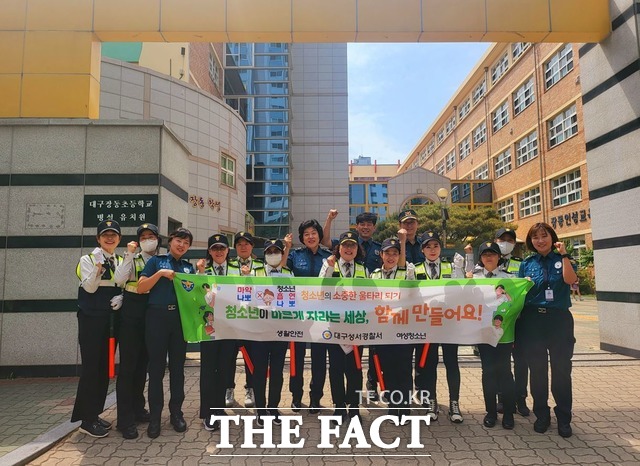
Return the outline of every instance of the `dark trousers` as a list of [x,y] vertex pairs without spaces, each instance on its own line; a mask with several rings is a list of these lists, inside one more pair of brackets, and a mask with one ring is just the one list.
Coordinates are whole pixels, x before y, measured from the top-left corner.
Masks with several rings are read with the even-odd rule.
[[[288,346],[287,342],[257,342],[251,342],[254,369],[253,382],[256,408],[261,409],[268,408],[273,409],[277,409],[281,399],[281,395],[283,384],[283,372],[286,353]],[[266,396],[267,372],[269,372],[269,385],[268,404]]]
[[482,369],[482,384],[485,404],[485,408],[488,414],[495,416],[497,415],[496,396],[500,388],[502,395],[502,399],[505,413],[512,413],[515,408],[514,383],[511,371],[511,343],[498,344],[496,347],[486,344],[479,344],[478,347],[480,354]]
[[[437,368],[439,360],[438,349],[442,345],[443,358],[446,370],[447,381],[449,390],[449,397],[450,401],[458,401],[461,381],[460,372],[458,362],[458,344],[444,344],[432,343],[429,347],[425,368],[419,371],[416,368],[416,386],[420,389],[428,390],[430,399],[437,399],[436,393],[437,375]],[[418,367],[423,345],[420,345],[420,351],[416,355],[416,367]]]
[[289,390],[292,395],[292,399],[294,403],[301,403],[304,389],[304,361],[306,354],[306,343],[298,342],[294,342],[295,362],[295,370],[296,374],[295,377],[290,376],[289,383]]
[[123,306],[119,311],[120,319],[118,338],[120,357],[120,361],[116,386],[117,400],[117,428],[123,429],[135,424],[135,417],[140,415],[144,412],[145,406],[144,388],[146,383],[148,359],[145,341],[145,335],[147,295],[138,295],[125,291]]
[[409,408],[411,401],[411,392],[413,387],[412,380],[412,356],[414,349],[414,345],[409,345],[394,344],[392,345],[380,345],[376,347],[376,351],[379,357],[383,373],[383,379],[385,384],[385,388],[389,393],[389,409]]
[[550,417],[550,409],[548,404],[549,386],[548,369],[549,359],[551,366],[551,389],[556,405],[554,410],[559,423],[567,423],[571,422],[572,398],[572,380],[571,376],[572,364],[571,360],[575,344],[573,316],[569,310],[549,310],[545,313],[538,312],[537,308],[530,308],[526,307],[521,315],[522,325],[522,344],[531,373],[530,380],[530,386],[533,399],[533,410],[536,417],[544,419]]
[[373,356],[375,353],[374,346],[367,346],[368,352],[368,362],[369,366],[367,372],[367,389],[376,390],[377,388],[378,379],[375,367]]
[[310,399],[315,402],[319,403],[324,394],[323,389],[326,380],[327,370],[327,355],[330,345],[325,343],[311,343],[311,369],[312,375],[310,385]]
[[109,384],[108,369],[108,358],[110,327],[110,316],[89,316],[79,310],[77,314],[78,324],[78,334],[81,356],[81,370],[74,407],[72,414],[71,421],[85,421],[94,422],[103,411]]
[[[253,363],[253,357],[252,352],[253,342],[242,340],[234,340],[236,343],[236,350],[234,356],[227,379],[227,384],[226,388],[235,388],[236,384],[235,385],[236,368],[237,364],[235,358],[240,350],[240,346],[244,346],[250,358]],[[253,388],[253,382],[252,380],[253,376],[247,365],[246,361],[243,356],[245,372],[245,382],[244,389]]]
[[201,358],[200,371],[200,405],[199,416],[203,419],[207,418],[213,414],[223,414],[225,406],[225,393],[227,386],[231,367],[235,365],[235,360],[237,352],[236,340],[218,340],[216,341],[204,341],[200,342],[200,354]]
[[523,348],[522,339],[519,335],[522,333],[521,323],[521,319],[517,319],[515,327],[515,339],[512,350],[514,376],[515,382],[515,399],[526,398],[528,393],[527,389],[529,380],[529,368]]
[[149,360],[148,369],[149,374],[148,389],[149,408],[152,421],[160,421],[164,404],[164,395],[163,380],[167,364],[167,355],[169,361],[170,393],[169,410],[172,415],[183,416],[182,405],[185,397],[184,390],[184,367],[187,345],[184,339],[178,309],[170,311],[163,307],[148,306],[146,318],[146,342]]
[[348,406],[351,409],[358,409],[360,402],[360,395],[362,391],[363,381],[362,369],[357,369],[355,352],[345,353],[340,345],[336,344],[328,344],[329,368],[329,376],[332,399],[336,409],[343,409]]

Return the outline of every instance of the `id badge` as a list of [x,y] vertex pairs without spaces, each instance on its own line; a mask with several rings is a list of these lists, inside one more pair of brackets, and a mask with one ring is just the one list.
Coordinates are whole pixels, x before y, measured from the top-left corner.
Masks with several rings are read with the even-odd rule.
[[552,289],[546,289],[545,292],[545,300],[550,302],[554,300],[554,294]]

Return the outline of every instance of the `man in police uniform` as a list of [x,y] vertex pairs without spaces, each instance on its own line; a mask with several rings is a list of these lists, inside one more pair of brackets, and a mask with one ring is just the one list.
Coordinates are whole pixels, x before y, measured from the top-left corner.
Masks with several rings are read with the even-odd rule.
[[406,247],[406,262],[416,264],[424,261],[425,257],[422,251],[422,246],[417,234],[418,227],[419,227],[417,214],[413,209],[408,209],[401,212],[399,216],[399,222],[400,228],[406,230],[407,234]]

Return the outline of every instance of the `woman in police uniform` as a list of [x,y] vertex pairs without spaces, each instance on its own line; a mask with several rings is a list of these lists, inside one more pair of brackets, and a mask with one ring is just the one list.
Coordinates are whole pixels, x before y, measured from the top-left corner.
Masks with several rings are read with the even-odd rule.
[[518,277],[531,279],[534,285],[527,294],[519,328],[518,339],[522,338],[523,349],[530,367],[530,384],[535,417],[534,430],[540,433],[545,433],[550,424],[550,408],[548,404],[548,358],[551,362],[552,393],[557,406],[554,409],[558,425],[558,434],[564,438],[572,436],[571,419],[572,399],[571,360],[575,343],[573,318],[569,308],[571,307],[570,286],[577,278],[564,243],[558,240],[558,236],[551,226],[541,222],[533,225],[527,234],[526,241],[527,247],[535,253],[524,260],[519,269]]
[[98,224],[96,238],[99,245],[92,253],[81,257],[76,272],[80,281],[78,292],[78,334],[82,366],[71,421],[82,421],[80,432],[96,437],[106,437],[112,424],[98,417],[104,408],[109,383],[108,370],[109,345],[110,329],[115,318],[114,309],[120,306],[117,302],[122,290],[117,285],[114,279],[115,270],[122,260],[115,252],[121,238],[120,226],[116,221],[108,220]]
[[[149,422],[150,418],[149,413],[145,408],[144,388],[146,381],[148,359],[145,341],[145,331],[146,311],[148,303],[148,293],[139,294],[137,288],[140,275],[149,259],[157,253],[160,239],[157,226],[152,224],[142,224],[137,231],[138,242],[132,241],[128,243],[123,262],[116,270],[115,280],[118,285],[125,287],[119,332],[120,362],[116,387],[117,401],[117,427],[125,439],[133,439],[138,437],[136,422]],[[139,244],[142,252],[136,253]]]
[[[359,409],[359,395],[362,391],[363,380],[361,364],[360,357],[359,347],[346,345],[345,348],[349,348],[349,352],[345,352],[343,345],[331,343],[328,347],[329,359],[329,376],[332,398],[335,408],[333,415],[345,418],[349,417],[360,416]],[[325,260],[319,274],[319,277],[367,278],[368,274],[364,265],[360,262],[364,257],[358,243],[358,237],[356,233],[349,231],[340,235],[339,243],[334,250],[334,254]]]
[[148,260],[138,282],[138,293],[150,292],[146,315],[146,328],[145,335],[149,361],[148,370],[149,374],[148,395],[150,418],[147,434],[150,438],[159,437],[161,430],[161,417],[164,404],[164,392],[163,383],[168,355],[170,378],[170,389],[171,397],[169,402],[170,422],[176,432],[184,432],[187,426],[183,416],[182,407],[184,400],[184,367],[187,345],[184,339],[173,280],[176,272],[183,273],[194,273],[194,268],[188,261],[182,258],[192,244],[193,236],[188,229],[180,228],[169,234],[169,254],[155,255]]

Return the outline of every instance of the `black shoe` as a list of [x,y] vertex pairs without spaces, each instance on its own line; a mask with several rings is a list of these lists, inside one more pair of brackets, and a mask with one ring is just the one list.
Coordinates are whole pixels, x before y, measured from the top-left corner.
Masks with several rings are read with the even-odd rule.
[[108,429],[107,429],[97,420],[92,422],[84,421],[80,424],[79,431],[83,433],[91,436],[97,438],[101,438],[106,437],[109,433]]
[[170,422],[173,426],[175,431],[181,433],[181,432],[185,432],[187,429],[187,425],[182,415],[171,415],[170,418]]
[[311,414],[318,414],[320,411],[320,403],[316,401],[312,400],[310,403],[309,412]]
[[348,412],[348,416],[349,418],[358,417],[361,421],[362,419],[362,418],[359,408],[349,408]]
[[291,408],[294,413],[298,413],[302,409],[302,405],[301,402],[297,401],[292,401],[291,406]]
[[280,419],[280,415],[281,415],[278,409],[271,409],[267,410],[267,415],[274,416],[273,424],[280,426],[282,424],[282,420]]
[[550,425],[550,419],[547,417],[541,417],[536,419],[534,423],[534,431],[538,433],[545,433]]
[[256,417],[256,423],[258,427],[264,427],[264,420],[260,414],[257,414]]
[[340,409],[335,409],[331,415],[331,416],[335,416],[341,418],[342,422],[340,424],[337,420],[333,419],[331,421],[331,425],[334,427],[344,423],[344,421],[348,418],[348,414],[346,409],[344,408],[338,408]]
[[148,410],[144,409],[143,410],[143,411],[135,415],[135,421],[139,423],[146,423],[150,422],[150,414]]
[[137,428],[135,424],[133,424],[123,429],[119,429],[124,439],[134,439],[138,437],[139,436]]
[[156,438],[160,435],[161,429],[161,425],[160,421],[155,421],[151,420],[148,426],[147,433],[147,434],[149,438]]
[[496,410],[498,414],[503,414],[504,412],[504,406],[502,402],[500,401],[499,401],[496,406]]
[[495,426],[497,420],[497,416],[492,414],[486,414],[483,420],[483,424],[485,427],[492,428]]
[[220,429],[220,421],[218,420],[211,422],[211,415],[207,418],[203,419],[203,423],[205,430],[210,431],[216,431]]
[[97,421],[101,426],[107,430],[111,430],[112,428],[112,423],[106,420],[99,417],[98,417]]
[[529,416],[530,414],[530,410],[527,405],[526,402],[526,397],[520,397],[516,402],[516,411],[521,415],[525,417]]
[[572,436],[572,429],[570,424],[568,423],[559,423],[558,426],[558,433],[561,437],[566,438],[568,438]]
[[502,422],[502,426],[504,429],[511,430],[514,428],[514,417],[513,413],[505,413],[503,416]]

